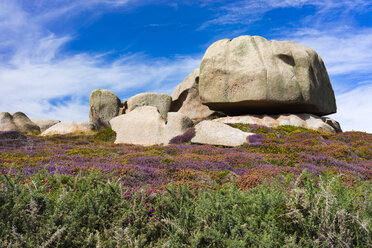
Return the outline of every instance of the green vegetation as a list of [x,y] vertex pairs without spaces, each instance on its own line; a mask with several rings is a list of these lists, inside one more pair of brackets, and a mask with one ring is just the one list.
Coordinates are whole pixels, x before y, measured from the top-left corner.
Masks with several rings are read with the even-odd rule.
[[361,132],[349,132],[328,134],[287,126],[272,129],[255,125],[240,125],[239,128],[256,133],[248,137],[249,144],[232,148],[204,145],[192,145],[188,141],[193,135],[193,129],[178,137],[172,145],[147,147],[112,143],[116,135],[109,129],[102,129],[96,135],[39,137],[23,135],[17,132],[0,132],[0,247],[220,247],[372,247],[372,182],[372,135]]
[[101,128],[94,137],[94,140],[109,142],[114,142],[116,137],[116,133],[110,128]]
[[273,179],[269,185],[264,183],[253,189],[246,191],[239,190],[234,184],[228,184],[212,189],[205,190],[190,189],[187,184],[177,186],[173,183],[166,187],[165,191],[154,191],[146,188],[136,191],[124,188],[119,179],[109,180],[104,175],[97,173],[86,175],[70,176],[57,174],[52,175],[45,171],[34,174],[30,183],[24,184],[21,176],[11,177],[5,174],[0,177],[0,246],[5,247],[371,247],[372,224],[370,220],[372,215],[372,184],[368,182],[360,182],[351,187],[345,186],[341,177],[327,176],[316,178],[305,172],[294,180],[282,182]]

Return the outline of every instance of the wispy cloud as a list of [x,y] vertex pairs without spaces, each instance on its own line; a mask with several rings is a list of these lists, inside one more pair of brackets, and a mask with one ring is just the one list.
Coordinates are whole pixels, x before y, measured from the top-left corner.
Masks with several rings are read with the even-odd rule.
[[361,28],[357,29],[350,27],[344,27],[334,30],[320,30],[311,28],[307,28],[280,34],[280,39],[286,39],[294,41],[310,47],[316,51],[322,57],[326,64],[328,72],[332,75],[346,74],[351,73],[372,73],[372,28]]
[[[88,7],[94,4],[103,4],[113,6],[123,6],[130,1],[112,1],[108,0],[84,1],[54,1],[48,4],[42,5],[45,9],[37,18],[25,10],[31,6],[20,5],[16,2],[0,1],[0,30],[3,34],[0,39],[0,81],[2,96],[0,100],[0,111],[23,111],[31,117],[60,119],[65,120],[86,120],[88,116],[88,99],[91,91],[96,88],[104,88],[112,90],[121,98],[126,98],[139,91],[165,91],[169,93],[190,71],[199,66],[200,56],[192,57],[176,57],[168,59],[153,59],[140,54],[124,55],[108,64],[105,58],[105,54],[92,54],[80,53],[67,57],[59,53],[65,44],[71,41],[71,36],[59,36],[44,29],[43,25],[46,18],[56,18],[67,9],[75,9],[78,4],[82,7]],[[67,4],[61,11],[57,8],[62,2]]]
[[[9,67],[0,67],[0,79],[3,96],[0,100],[0,108],[4,111],[23,111],[33,117],[62,119],[67,120],[79,120],[88,118],[87,99],[91,91],[96,88],[105,88],[113,91],[123,99],[138,91],[157,91],[162,90],[170,92],[190,71],[199,66],[200,58],[185,57],[156,61],[142,56],[134,55],[117,60],[109,64],[105,63],[102,57],[85,54],[80,54],[64,59],[50,59],[49,55],[43,54],[40,58],[38,57],[28,62],[23,62],[30,57],[21,57]],[[48,45],[52,49],[57,46],[54,42],[48,41]],[[74,114],[70,115],[67,108]],[[69,101],[63,101],[67,97]],[[57,38],[56,43],[60,42]]]
[[358,131],[362,131],[372,133],[372,112],[371,108],[372,104],[371,98],[372,94],[372,81],[358,86],[354,89],[348,92],[338,95],[337,98],[338,111],[336,114],[329,116],[339,121],[344,131],[349,131],[353,130]]
[[[372,5],[371,1],[367,0],[312,0],[262,0],[258,1],[254,0],[243,0],[239,1],[235,1],[229,4],[224,4],[220,6],[218,14],[214,17],[201,25],[200,30],[211,26],[218,25],[249,24],[258,21],[262,18],[262,15],[274,9],[291,7],[298,8],[305,6],[312,6],[316,8],[316,12],[314,14],[318,22],[327,17],[326,13],[332,10],[333,14],[344,15],[354,11],[361,12],[365,12],[371,9]],[[202,2],[204,7],[210,5],[212,1],[207,0]],[[311,18],[310,22],[314,23],[314,18]],[[307,21],[306,17],[303,21]]]

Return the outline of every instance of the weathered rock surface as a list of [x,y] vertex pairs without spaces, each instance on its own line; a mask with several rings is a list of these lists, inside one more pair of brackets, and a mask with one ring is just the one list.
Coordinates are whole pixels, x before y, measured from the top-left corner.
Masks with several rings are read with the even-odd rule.
[[212,120],[216,122],[228,124],[232,124],[236,123],[261,125],[271,127],[273,128],[284,125],[288,125],[306,128],[311,129],[322,132],[333,133],[338,132],[333,127],[324,122],[322,118],[311,114],[285,114],[281,115],[249,115],[239,116],[225,117]]
[[13,118],[11,114],[7,112],[3,112],[1,113],[0,114],[0,131],[19,131],[19,130],[14,122]]
[[167,118],[167,114],[170,110],[172,100],[171,96],[167,95],[168,94],[147,93],[140,93],[128,99],[127,103],[127,107],[126,114],[130,112],[139,107],[146,106],[151,106],[156,107],[162,117],[165,119]]
[[322,117],[322,119],[325,123],[329,125],[338,133],[338,132],[342,132],[341,126],[340,126],[339,122],[336,121],[328,117]]
[[90,134],[94,132],[92,130],[92,126],[89,122],[85,121],[69,121],[67,122],[61,122],[54,125],[49,128],[43,132],[42,132],[41,136],[62,135],[86,134]]
[[20,112],[15,112],[17,113],[13,113],[13,120],[19,131],[23,133],[38,134],[40,134],[40,127],[38,126],[29,119],[24,113]]
[[25,114],[21,112],[17,112],[12,115],[7,112],[4,112],[0,113],[0,131],[17,131],[28,134],[39,134],[40,132],[40,128],[28,118]]
[[32,122],[36,124],[40,128],[41,132],[45,131],[45,130],[54,125],[62,121],[57,120],[41,119],[31,119]]
[[112,129],[117,133],[115,143],[123,143],[141,145],[149,146],[159,144],[167,145],[173,137],[183,134],[188,128],[192,127],[193,123],[191,119],[181,113],[173,112],[169,112],[166,120],[161,116],[156,107],[152,106],[142,106],[137,108],[126,114],[113,118],[110,122]]
[[108,90],[102,89],[96,89],[91,93],[90,98],[90,104],[89,119],[96,129],[103,127],[110,127],[109,121],[113,118],[119,115],[119,111],[122,106],[120,99],[112,92]]
[[192,119],[201,119],[206,118],[216,113],[214,111],[210,110],[209,107],[201,103],[198,87],[199,81],[199,68],[197,68],[180,84],[176,88],[172,94],[172,101],[171,112],[179,112],[187,116]]
[[247,142],[247,137],[253,133],[248,133],[219,122],[208,120],[206,120],[199,123],[195,126],[195,130],[196,134],[191,140],[192,143],[203,144],[217,145],[230,146],[239,146]]
[[211,109],[221,111],[231,115],[252,114],[310,113],[321,116],[337,112],[334,94],[326,69],[322,60],[315,51],[305,46],[288,41],[267,41],[264,37],[254,36],[241,36],[232,40],[226,39],[220,40],[212,44],[207,50],[201,62],[199,82],[199,92],[202,102]]

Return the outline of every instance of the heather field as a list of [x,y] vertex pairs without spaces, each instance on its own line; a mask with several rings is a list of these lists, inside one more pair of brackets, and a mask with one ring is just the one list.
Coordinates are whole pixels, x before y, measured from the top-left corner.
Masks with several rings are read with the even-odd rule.
[[234,148],[188,144],[194,130],[189,130],[185,135],[175,138],[170,146],[154,146],[148,147],[113,144],[115,133],[111,130],[102,130],[93,136],[57,136],[44,138],[24,135],[17,132],[0,132],[0,247],[217,247],[372,247],[371,237],[372,225],[372,135],[361,132],[348,132],[333,134],[324,134],[301,128],[286,126],[272,129],[260,126],[234,125],[242,130],[257,133],[249,138],[249,144]]

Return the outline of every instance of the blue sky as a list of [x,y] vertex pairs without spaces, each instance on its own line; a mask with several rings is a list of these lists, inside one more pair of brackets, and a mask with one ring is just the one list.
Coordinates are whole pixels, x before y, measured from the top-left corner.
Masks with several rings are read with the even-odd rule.
[[170,93],[193,69],[197,68],[207,47],[215,41],[224,38],[232,38],[242,35],[259,35],[268,39],[291,40],[311,47],[323,58],[336,94],[338,113],[331,116],[340,122],[344,130],[358,130],[372,132],[372,0],[328,1],[287,0],[283,1],[273,0],[256,1],[252,0],[237,1],[207,0],[192,1],[138,0],[91,0],[87,1],[61,0],[0,0],[0,110],[9,112],[22,111],[32,118],[42,118],[66,120],[88,120],[89,98],[90,91],[96,88],[104,88],[112,90],[123,100],[141,92],[149,92]]

